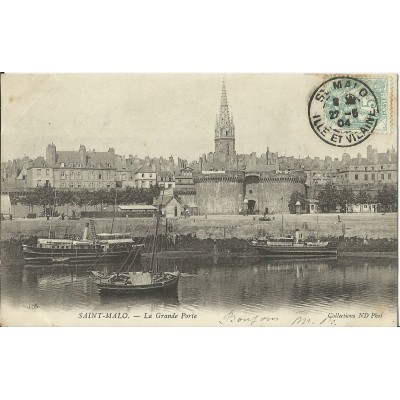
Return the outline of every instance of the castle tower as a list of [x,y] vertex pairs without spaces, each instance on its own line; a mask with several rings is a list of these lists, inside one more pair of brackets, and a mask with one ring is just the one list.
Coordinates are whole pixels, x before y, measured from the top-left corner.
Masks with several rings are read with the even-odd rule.
[[234,160],[236,158],[235,145],[235,129],[233,121],[233,115],[230,116],[225,85],[224,80],[222,86],[221,102],[220,106],[219,117],[217,114],[215,129],[215,159],[221,162],[230,161]]

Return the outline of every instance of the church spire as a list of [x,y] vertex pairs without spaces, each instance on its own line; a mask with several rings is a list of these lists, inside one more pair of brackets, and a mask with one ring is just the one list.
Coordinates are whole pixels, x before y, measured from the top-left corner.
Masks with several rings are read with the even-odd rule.
[[221,103],[221,109],[224,106],[228,107],[227,95],[226,92],[225,84],[225,80],[223,80],[222,85]]
[[225,78],[222,82],[222,87],[220,108],[216,123],[215,132],[215,159],[221,162],[231,162],[236,155],[235,148],[235,128],[233,122],[233,116],[231,116],[229,112],[227,96],[225,84]]
[[225,85],[225,80],[223,80],[222,87],[221,102],[220,106],[219,121],[219,125],[228,129],[229,131],[230,127],[229,110],[227,96]]

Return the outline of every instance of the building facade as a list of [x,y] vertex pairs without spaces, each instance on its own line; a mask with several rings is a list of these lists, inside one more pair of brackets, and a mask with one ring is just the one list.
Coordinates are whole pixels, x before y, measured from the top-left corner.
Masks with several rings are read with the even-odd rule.
[[73,190],[87,189],[92,190],[130,187],[149,188],[157,184],[176,197],[182,206],[195,214],[277,213],[289,211],[288,204],[292,193],[297,192],[307,199],[307,204],[301,206],[311,212],[318,212],[318,195],[327,183],[332,183],[340,190],[350,187],[354,192],[365,191],[373,198],[385,184],[393,186],[397,189],[398,170],[397,151],[392,148],[381,154],[368,145],[366,158],[360,154],[355,158],[351,158],[349,154],[344,153],[341,159],[335,158],[280,156],[267,148],[258,158],[256,153],[244,154],[238,153],[236,147],[236,132],[233,116],[230,112],[225,82],[223,81],[219,110],[216,116],[214,132],[214,151],[203,155],[196,161],[189,164],[186,160],[178,158],[177,164],[172,156],[168,158],[141,158],[131,155],[127,158],[116,154],[112,147],[106,153],[89,150],[82,144],[77,151],[58,151],[53,143],[46,147],[46,157],[39,157],[32,161],[27,157],[1,164],[2,189],[9,183],[22,187],[32,188],[44,186]]

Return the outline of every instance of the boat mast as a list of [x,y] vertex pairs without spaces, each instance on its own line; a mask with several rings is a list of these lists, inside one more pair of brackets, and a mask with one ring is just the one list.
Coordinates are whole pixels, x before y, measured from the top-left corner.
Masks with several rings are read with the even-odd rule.
[[117,196],[117,188],[115,188],[115,195],[114,206],[114,210],[112,222],[110,234],[112,234],[113,230],[113,228],[115,217],[116,212]]
[[165,188],[164,186],[163,190],[160,203],[158,207],[157,214],[156,226],[154,235],[153,244],[152,254],[150,268],[152,273],[154,274],[158,273],[158,265],[157,261],[155,264],[156,251],[157,247],[157,239],[159,224],[162,208],[164,193]]
[[53,219],[55,206],[56,204],[56,188],[54,191],[54,196],[53,207],[52,211],[51,216],[49,227],[48,237],[50,240],[51,236],[52,221]]

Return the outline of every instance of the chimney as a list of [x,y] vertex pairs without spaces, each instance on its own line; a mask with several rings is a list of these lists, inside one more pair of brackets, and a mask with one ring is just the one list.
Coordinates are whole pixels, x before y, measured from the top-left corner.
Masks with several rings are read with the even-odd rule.
[[367,150],[367,158],[369,161],[373,161],[373,150],[371,145],[368,145]]
[[80,145],[79,151],[80,159],[80,160],[82,167],[86,167],[86,159],[87,161],[86,152],[86,147],[84,145]]
[[54,166],[56,162],[56,146],[52,143],[53,144],[49,144],[46,149],[46,162],[52,166]]

